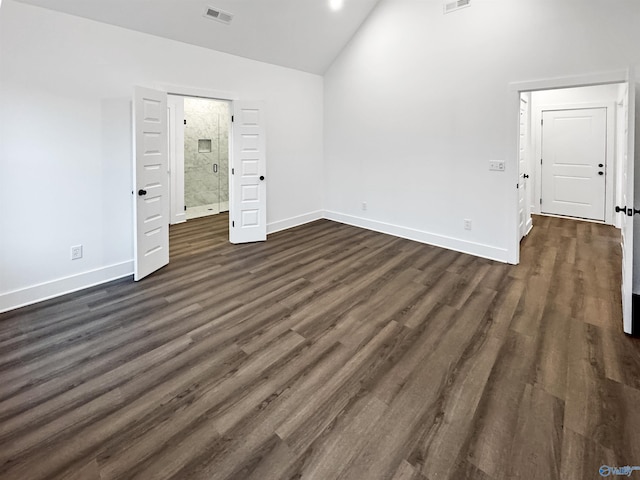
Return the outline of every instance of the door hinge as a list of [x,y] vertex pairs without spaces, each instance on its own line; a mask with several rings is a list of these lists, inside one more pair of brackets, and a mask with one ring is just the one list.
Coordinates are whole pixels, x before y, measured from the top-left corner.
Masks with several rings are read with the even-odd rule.
[[540,206],[542,203],[542,198],[540,198]]
[[231,171],[232,175],[235,174],[235,170],[236,169],[232,168],[232,173]]
[[184,119],[184,125],[187,125],[187,121],[188,120]]
[[516,186],[517,189],[519,189],[519,183],[517,183]]
[[187,206],[185,205],[184,207],[184,211],[186,211],[187,210]]
[[541,125],[543,125],[543,119],[541,119]]
[[234,115],[232,115],[231,117],[231,121],[233,124],[234,120]]
[[542,165],[543,161],[542,157],[540,160],[540,164]]
[[235,227],[235,221],[232,221],[232,227]]

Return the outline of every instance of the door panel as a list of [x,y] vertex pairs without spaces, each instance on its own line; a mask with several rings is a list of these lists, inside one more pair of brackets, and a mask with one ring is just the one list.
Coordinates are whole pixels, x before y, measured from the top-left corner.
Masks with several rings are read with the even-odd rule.
[[605,216],[606,156],[606,108],[548,111],[543,112],[542,138],[541,197],[541,212],[604,221]]
[[266,240],[266,147],[264,109],[263,103],[258,102],[234,102],[233,143],[233,160],[231,180],[230,202],[232,215],[230,215],[230,243],[242,243]]
[[133,170],[134,186],[134,279],[137,281],[169,263],[169,234],[168,229],[169,219],[167,145],[167,104],[166,93],[139,87],[134,89],[133,114],[134,166]]

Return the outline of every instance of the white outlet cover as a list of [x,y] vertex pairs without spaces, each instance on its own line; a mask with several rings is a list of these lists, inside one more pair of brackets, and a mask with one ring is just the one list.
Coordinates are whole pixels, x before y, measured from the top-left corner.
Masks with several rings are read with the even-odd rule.
[[490,160],[489,163],[489,170],[494,171],[504,171],[505,169],[505,162],[500,160]]
[[75,246],[71,247],[71,260],[80,259],[83,257],[83,249],[82,245],[77,245],[79,246]]

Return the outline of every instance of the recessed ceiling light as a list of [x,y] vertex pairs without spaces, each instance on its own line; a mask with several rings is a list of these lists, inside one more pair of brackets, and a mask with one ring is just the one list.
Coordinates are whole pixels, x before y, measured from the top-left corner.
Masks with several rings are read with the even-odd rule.
[[329,0],[329,5],[332,10],[336,11],[341,9],[343,5],[343,0]]

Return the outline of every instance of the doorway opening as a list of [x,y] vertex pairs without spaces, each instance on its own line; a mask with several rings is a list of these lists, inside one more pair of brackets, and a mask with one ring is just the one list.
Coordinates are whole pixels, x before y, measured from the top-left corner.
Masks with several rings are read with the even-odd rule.
[[620,105],[626,91],[624,82],[600,85],[550,89],[520,92],[521,112],[519,139],[519,209],[520,239],[531,229],[530,214],[559,216],[603,223],[620,227],[614,208],[621,189],[622,173],[620,152],[624,151],[625,147],[620,130],[624,125],[619,121]]
[[[528,214],[564,217],[611,225],[621,229],[622,261],[622,280],[621,285],[623,328],[626,333],[631,333],[631,287],[633,256],[633,226],[627,203],[633,205],[634,112],[636,99],[634,73],[630,70],[569,78],[561,78],[511,84],[511,110],[514,114],[517,104],[522,116],[522,102],[528,99],[530,104],[530,137],[525,145],[525,161],[518,162],[514,174],[518,176],[518,192],[523,181],[527,181]],[[518,264],[522,234],[518,194],[514,199],[518,214],[512,217],[514,237],[513,262]],[[521,133],[524,123],[521,119],[518,126],[513,122],[512,153],[523,149]],[[545,123],[555,123],[556,129],[546,130]],[[569,210],[557,209],[558,205],[569,206]],[[599,151],[586,160],[583,155]]]
[[228,102],[202,98],[184,97],[184,168],[185,210],[187,220],[229,211],[229,134],[230,112]]
[[186,221],[222,213],[229,211],[230,137],[231,113],[230,102],[224,100],[169,94],[168,99],[169,125],[170,200],[171,220],[172,225]]

